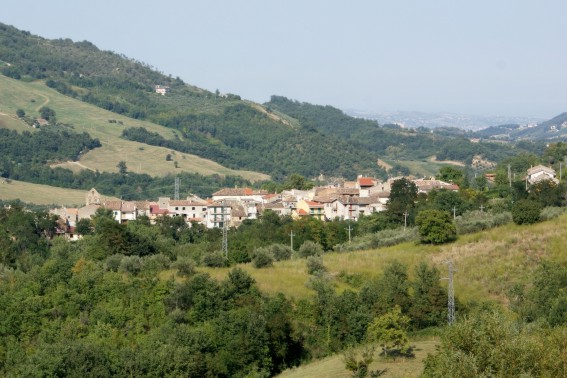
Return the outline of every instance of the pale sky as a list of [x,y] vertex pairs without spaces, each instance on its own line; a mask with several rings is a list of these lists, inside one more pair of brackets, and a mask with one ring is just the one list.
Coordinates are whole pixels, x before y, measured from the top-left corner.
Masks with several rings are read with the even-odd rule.
[[563,0],[362,0],[358,1],[314,0],[241,0],[160,0],[119,0],[73,1],[3,0],[0,9],[0,21],[46,38],[69,38],[75,41],[88,40],[104,50],[110,50],[149,64],[166,73],[207,90],[233,93],[260,103],[266,102],[274,94],[316,104],[374,112],[413,111],[550,118],[567,110],[567,1]]

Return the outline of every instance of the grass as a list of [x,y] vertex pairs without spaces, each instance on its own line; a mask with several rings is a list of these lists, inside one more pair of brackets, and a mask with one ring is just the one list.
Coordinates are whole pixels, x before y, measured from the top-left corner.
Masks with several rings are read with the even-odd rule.
[[[0,199],[9,201],[18,199],[24,202],[39,205],[53,205],[73,207],[77,206],[81,206],[85,204],[86,191],[82,190],[68,189],[49,186],[45,185],[35,184],[12,180],[9,184],[0,180]],[[111,197],[106,198],[112,200],[117,198]]]
[[[0,127],[18,128],[23,127],[7,120],[15,114],[16,110],[21,108],[30,116],[39,117],[39,109],[43,106],[48,106],[56,111],[58,122],[71,125],[75,132],[85,132],[101,141],[102,147],[89,152],[81,158],[80,163],[88,169],[111,172],[118,172],[117,164],[120,160],[125,161],[130,171],[138,173],[146,173],[152,176],[161,176],[185,171],[207,175],[235,175],[253,181],[270,179],[268,175],[256,172],[229,169],[211,160],[201,158],[195,155],[172,151],[166,148],[152,146],[119,138],[123,130],[130,127],[143,127],[152,132],[156,132],[168,139],[174,138],[175,130],[144,121],[128,118],[99,108],[63,95],[47,87],[41,82],[26,83],[8,78],[0,75],[0,114],[6,114],[0,120]],[[77,165],[63,162],[62,167],[77,169]],[[165,160],[167,154],[172,154],[172,161]],[[177,161],[178,168],[176,168],[173,161]],[[114,119],[117,123],[108,123]]]
[[[370,366],[370,371],[387,369],[383,377],[395,377],[399,378],[410,377],[419,377],[423,370],[423,361],[428,354],[434,352],[437,344],[437,340],[425,340],[423,341],[412,341],[411,343],[414,347],[415,358],[406,359],[386,360],[380,357],[376,357],[377,351],[375,355],[375,360]],[[346,370],[342,353],[331,356],[299,367],[287,370],[277,376],[280,378],[304,378],[351,377],[350,371]]]
[[419,177],[425,177],[434,176],[438,174],[440,168],[444,166],[451,165],[455,165],[461,167],[461,163],[453,162],[456,164],[451,164],[451,162],[438,162],[430,159],[428,160],[419,161],[405,160],[382,160],[385,165],[389,165],[391,166],[397,164],[407,167],[412,175]]
[[[341,272],[353,275],[360,275],[364,280],[380,275],[389,262],[396,260],[408,266],[408,273],[412,279],[414,267],[422,261],[435,266],[445,275],[447,270],[446,260],[452,259],[457,270],[454,283],[456,296],[463,303],[478,302],[488,300],[507,305],[507,294],[514,284],[527,282],[539,263],[544,259],[567,263],[567,254],[563,253],[563,246],[567,244],[567,235],[563,232],[567,227],[567,214],[552,220],[528,226],[507,225],[479,233],[460,236],[456,242],[442,246],[419,245],[412,243],[406,243],[390,247],[372,250],[343,253],[326,253],[322,259],[339,291],[348,288],[355,289],[339,279]],[[309,279],[304,258],[273,263],[273,267],[258,269],[253,268],[251,264],[241,264],[242,268],[251,274],[262,291],[274,294],[280,292],[291,298],[304,298],[313,295],[313,291],[308,287]],[[209,273],[214,278],[225,279],[230,268],[201,268],[197,270]]]

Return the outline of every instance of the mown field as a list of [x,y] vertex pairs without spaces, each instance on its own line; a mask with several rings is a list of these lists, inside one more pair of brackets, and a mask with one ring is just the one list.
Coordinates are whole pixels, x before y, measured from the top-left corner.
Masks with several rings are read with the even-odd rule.
[[[39,82],[25,83],[0,75],[0,115],[5,114],[0,120],[0,127],[34,130],[12,118],[20,107],[30,116],[38,117],[40,108],[45,105],[55,110],[58,122],[71,125],[74,131],[87,133],[101,141],[102,147],[89,152],[81,158],[80,163],[89,169],[110,172],[117,172],[117,163],[122,160],[126,162],[128,168],[133,172],[159,176],[183,171],[208,175],[231,175],[240,176],[252,181],[269,179],[267,175],[255,172],[229,169],[213,161],[190,154],[172,151],[166,148],[151,146],[136,142],[128,141],[120,138],[123,130],[129,127],[143,127],[152,132],[156,132],[168,139],[173,138],[175,131],[152,123],[133,119],[119,115],[62,95]],[[172,161],[165,161],[168,154],[172,155]],[[62,162],[61,166],[68,167],[69,163]],[[177,169],[174,165],[177,160]]]

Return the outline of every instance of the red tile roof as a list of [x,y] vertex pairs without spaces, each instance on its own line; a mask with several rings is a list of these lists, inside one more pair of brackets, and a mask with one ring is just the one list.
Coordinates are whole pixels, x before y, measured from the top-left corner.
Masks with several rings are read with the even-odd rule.
[[365,177],[361,177],[359,178],[358,179],[358,183],[360,187],[370,187],[374,186],[374,182],[372,178]]

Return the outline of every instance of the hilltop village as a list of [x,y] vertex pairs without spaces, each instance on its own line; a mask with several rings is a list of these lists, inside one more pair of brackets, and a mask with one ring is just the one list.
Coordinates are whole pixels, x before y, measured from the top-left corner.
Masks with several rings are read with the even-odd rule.
[[[75,232],[75,226],[79,220],[92,217],[101,206],[112,211],[115,220],[120,223],[135,220],[142,216],[148,217],[151,223],[155,223],[158,216],[181,217],[190,225],[196,223],[212,228],[233,227],[238,227],[243,221],[256,219],[266,210],[271,210],[281,216],[290,216],[295,219],[303,217],[314,217],[323,221],[336,219],[357,221],[361,216],[386,210],[392,184],[397,178],[393,178],[383,181],[374,178],[359,176],[356,181],[346,181],[337,185],[321,186],[308,190],[286,190],[279,193],[270,193],[265,190],[257,190],[249,188],[224,188],[214,193],[211,198],[205,199],[192,195],[184,199],[172,199],[168,197],[159,197],[157,201],[138,201],[106,200],[94,187],[86,193],[85,206],[78,208],[57,208],[49,211],[60,217],[60,231],[72,240],[80,237]],[[420,193],[429,193],[432,189],[458,191],[458,185],[434,179],[413,179]]]

